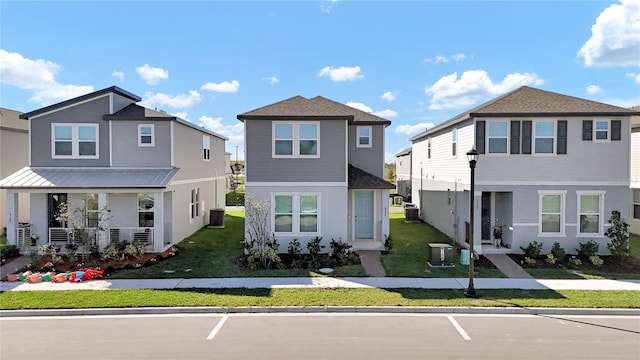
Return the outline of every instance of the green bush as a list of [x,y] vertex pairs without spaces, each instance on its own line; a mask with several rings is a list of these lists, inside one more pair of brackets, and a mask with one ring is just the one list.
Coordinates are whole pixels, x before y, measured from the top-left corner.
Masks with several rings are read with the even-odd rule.
[[611,255],[617,262],[624,262],[630,255],[630,251],[629,230],[628,232],[629,225],[625,220],[621,218],[619,211],[612,211],[612,215],[609,221],[611,225],[604,234],[611,239],[607,246],[611,253]]
[[15,245],[8,245],[0,247],[0,259],[7,259],[17,257],[20,255],[20,249]]
[[239,192],[231,192],[226,194],[226,205],[229,206],[244,206],[245,204],[245,193]]
[[598,251],[599,247],[599,244],[593,240],[589,240],[588,242],[584,243],[579,243],[579,248],[576,249],[577,252],[579,257],[584,259],[588,259],[592,256],[596,255]]
[[560,246],[559,242],[555,242],[552,247],[551,249],[551,253],[560,263],[564,262],[566,256],[566,252],[565,249]]
[[530,242],[526,248],[522,247],[519,247],[523,250],[525,257],[528,257],[534,259],[539,257],[543,246],[543,244],[538,242],[534,240],[533,242]]

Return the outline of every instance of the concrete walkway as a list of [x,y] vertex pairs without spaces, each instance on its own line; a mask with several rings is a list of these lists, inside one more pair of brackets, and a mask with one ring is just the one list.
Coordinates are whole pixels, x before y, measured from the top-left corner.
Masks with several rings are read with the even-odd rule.
[[533,279],[533,277],[528,273],[518,264],[514,261],[506,254],[483,254],[489,260],[502,272],[509,278],[524,279]]
[[358,250],[357,253],[359,255],[362,267],[364,268],[365,272],[368,276],[375,277],[385,277],[386,273],[384,268],[381,263],[380,256],[381,256],[380,251],[374,250]]

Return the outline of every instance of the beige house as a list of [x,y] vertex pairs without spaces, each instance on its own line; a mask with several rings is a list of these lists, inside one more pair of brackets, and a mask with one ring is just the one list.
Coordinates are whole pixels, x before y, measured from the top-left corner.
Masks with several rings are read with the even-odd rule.
[[[28,121],[19,118],[20,112],[13,110],[4,108],[0,108],[0,179],[28,165]],[[7,220],[5,211],[6,207],[6,190],[0,190],[0,234],[6,234]],[[18,220],[20,223],[27,222],[30,216],[29,199],[26,193],[18,197],[22,211]]]

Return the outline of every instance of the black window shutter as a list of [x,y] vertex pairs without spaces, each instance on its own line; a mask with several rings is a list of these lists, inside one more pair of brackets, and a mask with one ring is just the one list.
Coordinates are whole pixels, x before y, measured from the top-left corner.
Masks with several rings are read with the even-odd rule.
[[485,152],[485,125],[486,127],[485,121],[476,121],[476,132],[475,137],[476,149],[480,154],[484,154]]
[[582,140],[585,141],[590,141],[592,140],[593,132],[593,121],[591,120],[583,120],[582,125]]
[[522,154],[531,154],[532,144],[532,122],[531,120],[527,120],[522,122]]
[[511,138],[510,153],[513,154],[519,154],[520,152],[520,121],[511,121]]
[[557,123],[557,154],[566,154],[567,152],[567,121],[565,120],[559,120]]
[[612,129],[611,136],[611,140],[613,141],[617,141],[621,140],[621,120],[611,120],[611,131]]

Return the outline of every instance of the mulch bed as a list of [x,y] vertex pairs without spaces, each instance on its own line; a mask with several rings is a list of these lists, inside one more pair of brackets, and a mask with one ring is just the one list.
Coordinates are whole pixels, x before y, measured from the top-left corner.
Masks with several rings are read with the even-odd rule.
[[566,261],[559,261],[554,264],[551,264],[544,260],[547,258],[542,256],[536,259],[536,265],[526,264],[524,255],[516,254],[508,254],[509,257],[526,269],[554,269],[577,270],[583,270],[598,271],[614,273],[629,273],[631,272],[640,273],[640,259],[630,258],[626,263],[622,264],[618,263],[610,256],[601,256],[601,259],[605,262],[599,266],[594,265],[587,259],[580,259],[582,263],[576,267],[567,260],[572,256],[570,255],[567,256]]

